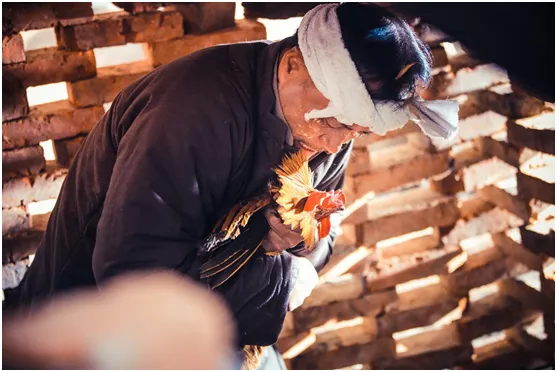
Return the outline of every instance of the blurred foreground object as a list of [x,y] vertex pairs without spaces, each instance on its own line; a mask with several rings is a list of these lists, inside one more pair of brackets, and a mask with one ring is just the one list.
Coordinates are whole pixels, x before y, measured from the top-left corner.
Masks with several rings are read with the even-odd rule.
[[209,292],[185,278],[168,272],[126,275],[115,279],[100,291],[94,290],[82,291],[59,297],[33,313],[29,317],[5,316],[3,320],[3,365],[16,368],[123,369],[230,369],[238,367],[233,349],[233,320],[221,301]]

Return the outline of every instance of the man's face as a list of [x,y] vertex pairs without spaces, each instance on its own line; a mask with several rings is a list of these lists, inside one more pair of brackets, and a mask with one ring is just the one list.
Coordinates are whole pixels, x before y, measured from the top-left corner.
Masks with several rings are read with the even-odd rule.
[[329,101],[319,91],[311,79],[298,48],[292,48],[284,53],[279,64],[278,73],[278,87],[281,105],[285,117],[291,129],[294,139],[295,146],[305,151],[308,156],[321,152],[336,153],[341,149],[342,145],[361,135],[370,133],[369,129],[355,124],[351,126],[344,125],[333,117],[318,119],[305,120],[304,115],[313,110],[318,110],[328,107]]

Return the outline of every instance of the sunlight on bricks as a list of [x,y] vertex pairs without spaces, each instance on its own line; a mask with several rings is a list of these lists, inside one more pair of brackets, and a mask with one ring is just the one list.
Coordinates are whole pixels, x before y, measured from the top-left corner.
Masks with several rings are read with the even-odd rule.
[[24,50],[27,51],[45,48],[53,47],[57,47],[57,44],[55,30],[54,28],[47,28],[45,29],[24,31],[20,32],[21,36],[23,40]]
[[31,215],[39,215],[48,213],[52,211],[55,205],[57,199],[50,199],[36,202],[32,202],[27,205],[27,212]]
[[98,48],[93,49],[96,61],[97,68],[117,65],[145,60],[146,58],[143,45],[139,43],[129,43],[124,45]]
[[320,282],[324,282],[332,278],[337,277],[344,274],[352,268],[364,260],[370,254],[370,250],[367,247],[363,246],[355,250],[350,253],[340,261],[327,271],[328,272],[320,277]]
[[26,90],[28,103],[30,107],[46,103],[60,101],[68,99],[68,95],[66,87],[66,82],[59,82],[61,83],[56,83],[32,87],[28,87]]
[[93,12],[95,15],[122,11],[122,9],[113,4],[109,2],[92,2],[92,6]]
[[56,160],[56,158],[54,152],[54,145],[52,140],[48,140],[46,141],[40,142],[39,145],[43,148],[44,154],[44,159],[47,161],[51,161]]

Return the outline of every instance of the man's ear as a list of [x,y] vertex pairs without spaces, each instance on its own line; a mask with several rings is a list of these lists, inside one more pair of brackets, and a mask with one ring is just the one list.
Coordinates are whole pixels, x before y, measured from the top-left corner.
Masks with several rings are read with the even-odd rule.
[[284,56],[286,63],[286,70],[288,74],[299,72],[306,68],[305,66],[301,52],[298,47],[293,47],[286,52]]

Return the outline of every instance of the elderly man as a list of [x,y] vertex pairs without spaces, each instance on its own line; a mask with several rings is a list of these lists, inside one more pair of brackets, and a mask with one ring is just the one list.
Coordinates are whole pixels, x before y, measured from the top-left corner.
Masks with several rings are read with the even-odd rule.
[[[71,166],[33,264],[21,285],[18,298],[21,305],[31,305],[60,292],[79,287],[100,286],[108,279],[128,271],[170,268],[196,279],[204,259],[197,254],[198,242],[209,234],[217,221],[232,205],[251,196],[266,185],[284,154],[295,149],[306,151],[314,177],[314,187],[320,191],[342,188],[353,138],[373,132],[382,135],[414,120],[428,136],[450,138],[456,133],[458,105],[454,102],[421,101],[417,95],[418,88],[430,79],[431,59],[428,48],[418,39],[405,22],[377,6],[347,3],[317,6],[305,16],[296,35],[276,43],[256,42],[217,46],[186,56],[159,68],[123,90],[115,99],[110,109],[87,138]],[[283,251],[278,256],[256,255],[230,280],[216,289],[234,314],[239,345],[272,345],[277,339],[287,310],[300,304],[315,283],[316,273],[327,263],[335,237],[334,230],[314,247],[300,246],[301,235],[288,229],[271,213],[269,217],[270,231],[261,250]]]

